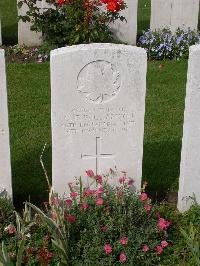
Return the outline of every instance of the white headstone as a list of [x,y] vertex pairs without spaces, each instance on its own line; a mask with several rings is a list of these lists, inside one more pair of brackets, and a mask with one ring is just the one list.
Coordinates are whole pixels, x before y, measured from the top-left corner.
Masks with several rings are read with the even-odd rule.
[[[34,46],[38,46],[42,44],[42,33],[40,32],[36,32],[31,30],[30,28],[32,24],[28,22],[23,22],[21,19],[18,23],[18,43],[19,45]],[[39,9],[40,7],[40,12],[42,12],[50,7],[50,4],[46,3],[46,1],[44,0],[38,0],[36,4]],[[28,7],[26,4],[22,4],[24,5],[20,8],[18,8],[18,16],[25,16],[27,11],[28,11]],[[18,0],[19,3],[20,0]]]
[[84,175],[86,170],[91,169],[98,174],[106,174],[111,167],[113,170],[116,165],[119,170],[125,170],[135,181],[136,188],[140,189],[142,172],[143,141],[145,103],[146,81],[147,59],[145,50],[135,47],[123,45],[105,44],[91,44],[68,47],[55,50],[51,52],[51,83],[52,117],[52,176],[54,189],[61,194],[66,191],[68,182],[73,181],[75,176]]
[[167,27],[171,27],[171,20],[172,4],[172,0],[151,0],[151,17],[150,26],[151,30],[155,30],[160,29]]
[[186,29],[190,28],[193,30],[197,30],[198,24],[199,2],[199,0],[151,0],[151,24],[150,28],[153,30],[161,29],[162,28],[167,27],[171,28],[172,32],[175,32],[177,28],[181,28]]
[[0,49],[0,195],[4,189],[7,191],[10,196],[12,196],[12,190],[11,173],[10,154],[9,135],[8,116],[7,99],[6,82],[5,61],[4,54],[4,50]]
[[188,71],[185,107],[184,122],[183,134],[181,159],[180,172],[179,191],[178,200],[178,209],[181,211],[186,211],[191,205],[192,201],[190,198],[195,194],[196,199],[199,204],[200,202],[200,45],[190,47],[190,53]]
[[0,47],[2,44],[2,39],[1,26],[1,19],[0,21]]
[[112,27],[114,34],[117,38],[118,39],[123,42],[132,45],[136,45],[137,31],[137,18],[138,4],[138,0],[125,0],[126,5],[127,3],[127,7],[125,10],[121,11],[121,15],[122,15],[126,18],[127,22],[125,21],[123,21],[123,22],[119,20],[115,21]]

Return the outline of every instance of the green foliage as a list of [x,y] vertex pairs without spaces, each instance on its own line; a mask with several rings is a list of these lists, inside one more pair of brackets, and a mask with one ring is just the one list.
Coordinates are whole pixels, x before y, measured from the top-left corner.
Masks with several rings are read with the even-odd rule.
[[192,223],[190,223],[189,230],[187,230],[187,231],[181,228],[181,234],[182,234],[184,238],[188,248],[190,252],[190,256],[189,260],[191,265],[196,266],[200,266],[200,235],[198,231],[197,231]]
[[172,224],[169,230],[170,240],[174,244],[169,249],[169,253],[164,256],[161,264],[162,266],[166,265],[166,266],[170,265],[189,266],[199,266],[199,260],[200,252],[199,254],[200,236],[200,221],[199,223],[200,215],[199,217],[200,211],[200,205],[196,205],[195,201],[190,210],[182,214],[181,214],[176,210],[168,205],[164,205],[161,209],[165,213],[166,217],[172,221]]
[[65,0],[61,1],[53,0],[54,1],[49,0],[46,2],[51,3],[51,8],[47,9],[42,14],[40,10],[36,5],[36,0],[23,0],[18,2],[18,7],[21,8],[23,4],[28,6],[28,10],[25,16],[20,16],[19,19],[30,22],[34,25],[30,28],[34,31],[38,31],[43,33],[44,38],[48,43],[55,44],[60,46],[84,43],[99,42],[110,42],[113,38],[112,33],[109,28],[109,24],[114,22],[117,19],[124,20],[125,18],[119,14],[119,10],[125,9],[126,5],[121,3],[118,11],[111,11],[107,10],[103,11],[101,1],[75,0]]
[[4,230],[7,225],[13,220],[13,214],[14,208],[11,199],[10,199],[5,195],[0,196],[0,241],[5,238],[5,234]]
[[[16,234],[10,233],[10,238],[7,239],[7,249],[11,255],[14,251],[15,257],[13,260],[25,263],[26,259],[28,264],[35,262],[41,261],[40,253],[44,248],[35,236],[35,229],[40,235],[41,240],[48,236],[48,243],[45,247],[51,258],[48,263],[53,266],[55,261],[59,261],[60,265],[121,265],[120,256],[125,254],[125,261],[131,265],[151,265],[160,261],[162,256],[155,250],[158,246],[162,249],[161,252],[166,253],[168,248],[162,247],[162,241],[167,241],[167,227],[163,228],[159,226],[160,216],[157,216],[157,208],[151,204],[151,200],[148,198],[147,194],[143,192],[142,197],[138,196],[134,191],[133,180],[125,176],[121,177],[116,173],[112,171],[110,174],[103,177],[91,175],[90,187],[84,187],[82,180],[78,179],[70,185],[71,191],[70,196],[65,199],[59,199],[57,195],[51,192],[50,197],[49,204],[45,203],[46,211],[43,211],[31,203],[26,203],[23,217],[21,218],[16,213],[17,223],[17,230]],[[111,187],[109,182],[114,179],[119,180],[119,184],[115,187]],[[33,247],[32,255],[27,257],[27,249]],[[108,254],[105,249],[106,245],[110,245],[112,251]],[[30,207],[37,215],[31,216]],[[149,249],[145,251],[142,249],[145,245]],[[47,262],[48,256],[44,258],[44,253],[42,258]],[[168,223],[164,218],[163,221]],[[149,209],[145,209],[148,205]],[[123,244],[122,239],[125,241]]]

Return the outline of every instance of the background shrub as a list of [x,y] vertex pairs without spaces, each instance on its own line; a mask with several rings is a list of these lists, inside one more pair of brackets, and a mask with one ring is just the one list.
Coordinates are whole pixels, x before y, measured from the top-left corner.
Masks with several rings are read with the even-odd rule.
[[125,18],[119,14],[120,10],[126,9],[126,5],[123,0],[118,1],[108,0],[47,0],[47,3],[51,4],[51,7],[46,10],[42,13],[36,4],[37,0],[20,0],[17,7],[21,8],[23,4],[28,6],[28,10],[25,16],[20,16],[19,19],[21,19],[25,22],[28,21],[33,23],[31,30],[42,32],[45,40],[52,44],[60,46],[76,44],[98,42],[112,42],[114,39],[111,31],[109,27],[109,24],[114,22],[116,19],[125,20]]

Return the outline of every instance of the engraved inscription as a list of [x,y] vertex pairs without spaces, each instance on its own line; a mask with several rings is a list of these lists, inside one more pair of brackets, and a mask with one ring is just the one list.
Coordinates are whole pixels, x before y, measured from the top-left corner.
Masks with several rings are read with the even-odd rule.
[[109,62],[101,60],[97,60],[90,63],[83,67],[80,72],[77,79],[77,89],[80,94],[88,101],[95,104],[100,104],[111,101],[120,91],[121,80],[119,70],[118,72],[114,65]]
[[69,135],[76,134],[103,135],[119,133],[125,133],[131,130],[135,127],[135,118],[134,111],[129,109],[126,107],[95,107],[91,109],[78,107],[72,109],[71,112],[66,115],[62,115],[62,118],[57,118],[57,122],[53,122],[59,127],[64,128],[66,134]]
[[91,155],[85,154],[81,154],[81,159],[95,159],[96,161],[96,176],[99,172],[99,163],[100,159],[112,159],[116,156],[114,154],[110,154],[102,153],[101,150],[101,141],[102,139],[100,137],[96,137],[96,154]]

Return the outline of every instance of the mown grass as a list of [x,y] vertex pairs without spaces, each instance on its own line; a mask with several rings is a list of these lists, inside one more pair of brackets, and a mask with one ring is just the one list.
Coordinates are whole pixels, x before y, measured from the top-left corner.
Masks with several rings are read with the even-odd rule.
[[17,42],[17,4],[17,0],[0,0],[0,14],[2,26],[2,32],[3,44],[7,45],[10,44],[16,44]]
[[[8,74],[8,89],[10,121],[11,147],[13,182],[15,202],[20,202],[27,199],[30,194],[33,201],[40,201],[45,198],[47,187],[43,171],[39,162],[39,158],[45,143],[47,143],[47,149],[44,155],[44,161],[51,178],[51,144],[50,121],[50,95],[49,72],[49,63],[42,64],[44,65],[30,64],[9,64],[7,68]],[[158,69],[161,62],[148,62],[147,89],[144,148],[143,178],[149,182],[149,188],[153,194],[158,194],[159,198],[163,196],[166,191],[178,184],[182,130],[187,61],[176,62],[169,61],[163,62],[164,66],[163,70]]]

